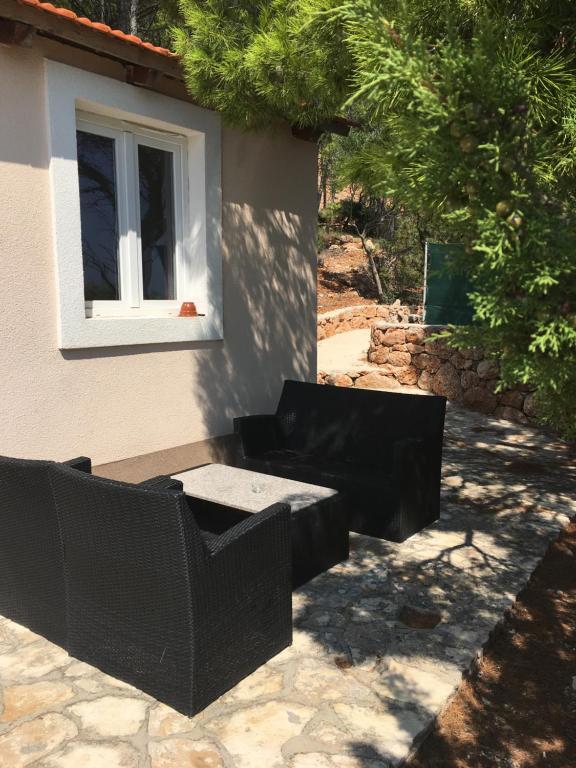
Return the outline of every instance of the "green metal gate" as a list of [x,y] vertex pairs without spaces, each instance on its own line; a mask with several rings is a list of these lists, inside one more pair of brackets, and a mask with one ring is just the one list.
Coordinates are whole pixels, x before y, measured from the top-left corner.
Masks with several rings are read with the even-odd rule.
[[467,295],[473,288],[467,276],[456,272],[449,266],[454,257],[462,253],[463,245],[458,243],[441,244],[435,243],[426,243],[426,260],[424,306],[424,320],[426,324],[435,325],[467,325],[471,323],[473,315],[473,310]]

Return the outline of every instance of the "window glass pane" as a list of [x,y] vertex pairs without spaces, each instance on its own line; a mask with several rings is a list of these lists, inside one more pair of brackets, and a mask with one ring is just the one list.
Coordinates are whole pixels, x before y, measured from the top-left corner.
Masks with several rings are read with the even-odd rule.
[[119,300],[118,253],[118,231],[117,198],[115,167],[115,139],[78,130],[77,135],[78,163],[80,190],[81,221],[85,300]]
[[143,145],[138,145],[140,204],[143,287],[143,295],[146,300],[175,299],[174,259],[175,247],[173,153]]

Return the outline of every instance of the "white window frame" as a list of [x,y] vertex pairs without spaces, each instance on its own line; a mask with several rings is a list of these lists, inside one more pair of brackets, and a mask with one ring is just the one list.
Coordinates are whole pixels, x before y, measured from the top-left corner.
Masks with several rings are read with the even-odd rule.
[[[55,62],[46,61],[46,71],[53,217],[59,303],[59,347],[63,349],[175,342],[218,340],[222,338],[221,221],[221,128],[219,115],[192,104]],[[77,128],[116,138],[116,150],[123,153],[121,162],[116,163],[118,204],[120,300],[85,302],[76,134]],[[170,151],[174,154],[175,270],[176,296],[174,300],[142,300],[142,272],[137,155],[139,143]],[[182,301],[194,301],[202,316],[194,318],[177,317]]]
[[[185,171],[187,164],[187,144],[184,136],[151,131],[147,128],[124,121],[115,121],[101,116],[79,111],[76,124],[77,130],[108,137],[115,141],[116,159],[115,166],[116,196],[119,235],[118,252],[118,273],[121,297],[117,300],[87,300],[85,304],[87,317],[166,316],[176,316],[182,303],[189,294],[192,281],[190,271],[190,254],[185,247],[184,232],[189,230],[188,204],[189,188]],[[145,300],[143,296],[142,251],[140,225],[140,191],[138,181],[138,146],[153,147],[171,153],[173,158],[173,185],[175,249],[174,262],[175,298],[171,300]],[[135,228],[130,228],[130,222],[136,224]]]

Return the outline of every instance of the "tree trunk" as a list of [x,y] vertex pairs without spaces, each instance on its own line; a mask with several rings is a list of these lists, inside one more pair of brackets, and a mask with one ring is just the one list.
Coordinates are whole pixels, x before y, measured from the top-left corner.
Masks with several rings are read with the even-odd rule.
[[134,35],[138,35],[138,10],[139,0],[131,0],[130,7],[130,33]]
[[118,7],[118,23],[123,32],[137,35],[138,31],[138,21],[137,17],[139,1],[137,0],[118,0],[117,9]]

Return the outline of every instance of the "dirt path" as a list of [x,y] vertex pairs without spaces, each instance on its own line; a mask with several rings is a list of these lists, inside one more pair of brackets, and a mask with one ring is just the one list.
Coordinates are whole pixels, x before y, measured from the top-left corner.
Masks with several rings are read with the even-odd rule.
[[550,548],[503,623],[492,635],[477,673],[469,680],[462,683],[455,697],[441,716],[436,727],[407,768],[576,768],[576,523],[572,522]]
[[318,275],[318,314],[360,304],[378,303],[375,292],[367,267],[366,257],[358,241],[350,239],[346,241],[337,241],[333,243],[319,254]]

